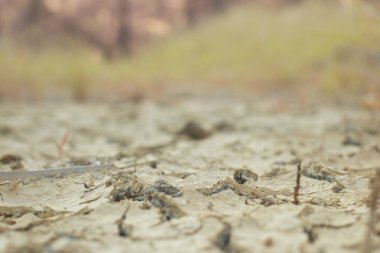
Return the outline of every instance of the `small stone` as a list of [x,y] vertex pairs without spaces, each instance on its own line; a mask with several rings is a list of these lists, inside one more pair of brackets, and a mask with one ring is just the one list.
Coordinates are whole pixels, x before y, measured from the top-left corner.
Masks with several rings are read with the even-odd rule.
[[18,155],[10,154],[5,154],[7,155],[3,155],[0,159],[0,162],[1,164],[9,166],[12,170],[22,169],[23,168],[22,161],[22,157]]
[[333,188],[332,186],[332,191],[335,193],[340,193],[345,187],[344,185],[337,181],[335,181]]
[[347,136],[344,140],[342,144],[346,146],[360,146],[362,145],[360,140],[356,137],[352,136],[354,135],[351,135],[351,134]]
[[261,203],[260,204],[264,205],[266,207],[276,204],[276,200],[275,198],[271,196],[266,196],[268,197],[265,197],[261,199]]
[[255,173],[247,169],[239,169],[234,172],[233,177],[236,182],[240,184],[244,184],[247,181],[252,180],[257,181],[258,179],[258,175]]
[[264,245],[267,247],[272,247],[274,243],[273,239],[269,237],[270,238],[265,239],[264,241]]
[[198,123],[194,121],[190,121],[188,122],[187,122],[183,129],[179,132],[179,134],[184,135],[194,140],[201,140],[206,138],[210,136],[211,135],[211,131],[207,130]]

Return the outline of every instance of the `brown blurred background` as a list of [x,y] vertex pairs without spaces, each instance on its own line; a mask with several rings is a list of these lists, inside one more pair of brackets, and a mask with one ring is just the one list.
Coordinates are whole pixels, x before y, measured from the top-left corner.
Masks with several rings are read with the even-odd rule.
[[[1,11],[0,15],[1,19],[0,28],[1,34],[11,36],[19,40],[32,40],[32,43],[49,43],[67,36],[81,40],[102,53],[104,57],[109,58],[116,57],[120,54],[128,54],[132,52],[143,43],[153,38],[165,36],[176,30],[185,28],[194,24],[203,17],[213,13],[222,11],[234,4],[241,4],[244,0],[156,0],[152,1],[142,0],[115,0],[105,1],[85,0],[81,1],[75,0],[3,0],[0,4]],[[293,2],[288,0],[276,2]]]
[[372,95],[377,93],[380,82],[376,76],[380,69],[380,38],[378,1],[341,0],[331,1],[274,0],[270,1],[256,0],[114,0],[105,1],[83,0],[0,0],[0,97],[4,99],[30,99],[70,97],[82,100],[92,97],[134,96],[164,89],[182,88],[250,90],[254,91],[272,89],[306,89],[335,95],[343,93]]

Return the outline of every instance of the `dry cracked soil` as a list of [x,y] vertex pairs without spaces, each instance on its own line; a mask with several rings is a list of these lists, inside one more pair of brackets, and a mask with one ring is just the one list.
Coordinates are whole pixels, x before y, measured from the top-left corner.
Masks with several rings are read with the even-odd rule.
[[[241,99],[223,96],[217,97],[190,97],[161,101],[79,104],[64,102],[26,104],[4,103],[0,104],[0,252],[227,252],[362,252],[370,239],[373,252],[380,252],[380,226],[379,211],[375,210],[370,232],[368,232],[370,194],[380,162],[380,113],[354,106],[331,104],[318,105],[310,104],[301,106],[275,100]],[[107,164],[102,169],[81,171],[74,173],[41,174],[32,178],[28,171],[70,167],[94,165]],[[298,171],[300,175],[300,187],[296,203],[294,193]]]

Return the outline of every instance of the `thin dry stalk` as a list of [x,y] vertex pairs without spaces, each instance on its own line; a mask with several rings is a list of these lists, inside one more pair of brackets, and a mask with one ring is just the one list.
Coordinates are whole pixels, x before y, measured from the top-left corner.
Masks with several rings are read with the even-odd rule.
[[63,155],[64,151],[64,149],[69,140],[69,132],[68,133],[67,131],[63,137],[60,142],[56,143],[56,145],[60,159]]
[[374,226],[376,222],[376,218],[377,202],[380,196],[380,168],[377,169],[376,177],[374,183],[372,187],[372,190],[369,201],[369,216],[367,232],[365,240],[363,249],[363,253],[371,253],[372,251],[372,234],[374,230]]
[[297,166],[297,170],[296,185],[294,188],[294,192],[293,194],[294,200],[294,204],[298,205],[299,203],[299,199],[298,199],[300,187],[301,173],[301,161],[300,161]]

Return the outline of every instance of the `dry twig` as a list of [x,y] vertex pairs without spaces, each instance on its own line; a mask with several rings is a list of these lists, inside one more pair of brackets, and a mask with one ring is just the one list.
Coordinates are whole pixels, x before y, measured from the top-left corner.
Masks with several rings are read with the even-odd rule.
[[294,192],[293,194],[294,200],[294,204],[298,205],[299,203],[299,199],[298,199],[300,187],[301,171],[301,161],[300,161],[297,166],[297,170],[296,185],[294,188]]
[[62,157],[64,152],[64,148],[68,142],[69,140],[69,132],[66,132],[64,136],[63,137],[60,142],[56,143],[56,145],[59,155],[60,159]]
[[81,174],[101,170],[108,169],[121,169],[132,168],[138,166],[146,165],[150,165],[153,161],[149,161],[145,162],[128,164],[122,167],[115,167],[113,163],[100,164],[96,165],[90,165],[74,166],[55,168],[51,168],[42,170],[26,171],[20,171],[0,172],[0,181],[10,180],[27,179],[37,179],[44,178],[59,177],[74,174]]

